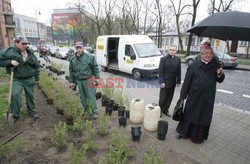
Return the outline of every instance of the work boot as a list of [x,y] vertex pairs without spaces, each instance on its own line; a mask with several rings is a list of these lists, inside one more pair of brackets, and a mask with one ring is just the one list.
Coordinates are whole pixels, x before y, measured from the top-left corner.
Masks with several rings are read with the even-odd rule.
[[93,114],[92,119],[94,120],[98,119],[98,114]]
[[29,115],[34,119],[38,119],[39,117],[39,115],[37,114],[30,115],[32,114]]

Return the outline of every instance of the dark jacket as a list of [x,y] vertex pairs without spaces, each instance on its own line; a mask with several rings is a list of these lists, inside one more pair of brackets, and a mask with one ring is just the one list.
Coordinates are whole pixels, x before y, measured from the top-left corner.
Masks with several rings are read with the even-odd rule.
[[167,88],[171,88],[176,86],[176,84],[180,84],[181,82],[181,61],[179,57],[176,56],[175,55],[173,59],[170,55],[166,55],[168,56],[165,56],[160,59],[159,70],[159,84],[165,83],[166,87]]
[[14,46],[15,47],[11,47],[1,50],[0,55],[0,67],[6,67],[7,72],[10,73],[10,67],[13,67],[12,63],[11,65],[11,60],[16,60],[19,64],[14,70],[14,77],[17,78],[21,78],[30,77],[34,76],[36,81],[40,80],[39,79],[40,68],[38,59],[36,57],[29,49],[26,49],[28,56],[26,60],[27,61],[23,61],[23,58],[20,51]]
[[69,82],[72,83],[76,83],[76,80],[84,80],[90,77],[95,76],[96,79],[100,78],[99,77],[99,71],[98,66],[94,57],[90,54],[86,53],[82,53],[79,58],[76,54],[71,58],[69,68]]
[[195,60],[193,64],[188,67],[183,85],[181,91],[181,98],[185,99],[187,98],[186,104],[185,105],[184,116],[184,120],[196,125],[203,125],[207,126],[210,125],[212,118],[216,89],[216,82],[223,82],[225,76],[224,74],[219,78],[216,77],[216,72],[219,63],[214,60],[213,60],[207,65],[206,65],[199,60]]

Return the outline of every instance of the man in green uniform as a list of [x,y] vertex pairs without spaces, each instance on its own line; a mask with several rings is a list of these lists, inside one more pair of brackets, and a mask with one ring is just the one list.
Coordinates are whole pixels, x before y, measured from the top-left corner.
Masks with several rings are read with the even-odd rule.
[[94,87],[89,85],[88,80],[93,78],[98,79],[99,77],[99,73],[98,66],[94,57],[90,54],[86,52],[84,52],[84,47],[82,42],[77,42],[75,48],[76,48],[76,52],[74,56],[70,59],[69,72],[69,78],[70,86],[71,88],[77,85],[80,93],[80,97],[83,108],[86,110],[86,104],[88,100],[90,100],[92,104],[93,109],[92,114],[93,119],[97,119],[98,117],[98,111],[96,103],[95,91]]
[[37,84],[39,80],[39,68],[40,68],[38,60],[32,52],[28,49],[27,48],[28,41],[25,37],[21,36],[17,36],[14,41],[15,45],[16,46],[11,46],[8,48],[1,50],[0,57],[0,67],[6,67],[7,72],[10,73],[11,71],[11,67],[14,67],[14,73],[12,95],[10,107],[10,114],[11,112],[15,120],[16,119],[20,117],[20,109],[22,105],[22,91],[24,88],[26,100],[26,103],[29,115],[35,119],[38,119],[39,117],[36,111],[34,99],[34,88],[35,84]]

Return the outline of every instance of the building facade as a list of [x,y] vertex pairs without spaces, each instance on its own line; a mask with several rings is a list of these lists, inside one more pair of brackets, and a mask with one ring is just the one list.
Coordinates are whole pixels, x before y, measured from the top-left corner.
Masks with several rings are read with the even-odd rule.
[[53,9],[53,13],[51,14],[52,24],[52,33],[54,41],[57,45],[61,44],[64,45],[68,45],[68,46],[73,44],[78,40],[82,40],[81,35],[82,37],[81,33],[83,32],[82,20],[83,22],[82,15],[81,13],[80,13],[78,8],[64,8],[62,9]]
[[10,0],[0,0],[0,49],[5,48],[14,44],[14,39],[15,33],[14,28],[15,30],[15,23],[13,20],[14,10],[12,9]]
[[22,35],[26,37],[29,41],[31,45],[35,45],[39,46],[41,43],[41,45],[45,45],[51,42],[52,38],[48,38],[47,31],[47,26],[42,23],[38,22],[36,18],[14,13],[14,19],[16,26],[15,31],[16,35]]

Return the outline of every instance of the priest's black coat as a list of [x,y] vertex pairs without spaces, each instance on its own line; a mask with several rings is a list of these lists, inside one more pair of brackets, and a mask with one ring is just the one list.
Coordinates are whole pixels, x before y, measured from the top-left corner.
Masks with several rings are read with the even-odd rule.
[[209,126],[211,123],[213,113],[214,103],[216,91],[216,82],[222,83],[225,77],[224,72],[220,78],[216,77],[216,71],[220,64],[213,59],[209,64],[205,64],[200,60],[196,60],[193,64],[188,67],[182,88],[180,97],[187,100],[185,104],[184,113],[184,120],[188,122],[196,125],[200,125]]

